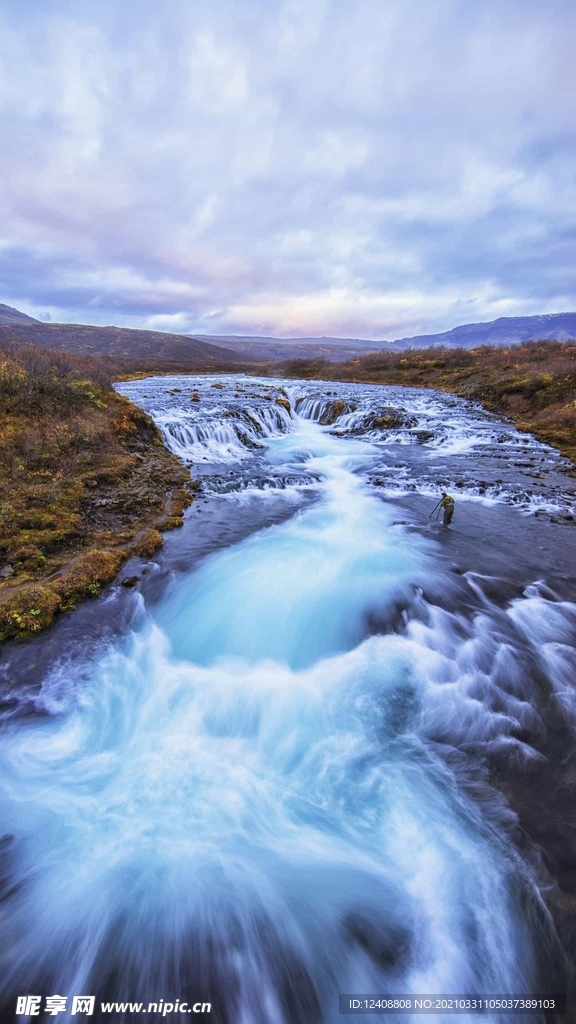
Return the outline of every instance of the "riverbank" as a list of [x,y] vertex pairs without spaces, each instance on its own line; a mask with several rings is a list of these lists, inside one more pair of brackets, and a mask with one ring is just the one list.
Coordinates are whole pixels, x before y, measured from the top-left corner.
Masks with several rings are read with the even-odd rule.
[[0,352],[0,641],[36,633],[49,625],[57,614],[74,608],[77,601],[95,595],[116,576],[124,561],[134,554],[149,558],[163,543],[161,531],[181,526],[183,512],[193,499],[194,486],[188,470],[164,447],[161,435],[150,417],[114,391],[101,362],[25,345]]
[[268,369],[269,374],[302,379],[318,379],[378,384],[394,384],[436,389],[481,403],[488,410],[510,417],[518,430],[532,433],[540,440],[556,448],[576,465],[576,342],[537,341],[505,348],[486,346],[473,350],[434,348],[408,350],[401,353],[383,352],[342,363],[331,363],[325,360],[292,360]]

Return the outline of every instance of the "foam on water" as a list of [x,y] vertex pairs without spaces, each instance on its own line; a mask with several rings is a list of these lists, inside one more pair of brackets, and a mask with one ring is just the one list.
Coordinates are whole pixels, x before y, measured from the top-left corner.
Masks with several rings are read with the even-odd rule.
[[[469,781],[487,753],[504,746],[523,762],[536,757],[528,736],[540,728],[533,667],[553,686],[566,718],[571,714],[569,672],[576,607],[537,587],[501,612],[487,603],[471,618],[424,596],[424,587],[448,595],[455,584],[440,565],[436,545],[401,526],[364,480],[381,455],[375,439],[338,438],[314,422],[283,410],[261,419],[265,450],[254,455],[269,472],[302,473],[317,481],[318,501],[295,516],[208,557],[194,570],[175,579],[156,608],[140,607],[132,631],[91,661],[54,670],[45,680],[37,707],[47,713],[7,727],[1,751],[0,804],[5,835],[2,971],[7,992],[96,992],[113,999],[210,998],[215,1020],[270,1024],[338,1021],[339,992],[530,992],[539,986],[536,945],[553,946],[554,936],[532,876],[507,837],[514,816],[482,777],[472,788]],[[173,411],[158,417],[170,442],[227,460],[241,443],[207,415],[191,447]],[[229,422],[219,395],[212,403]]]
[[[564,470],[568,464],[552,448],[518,431],[475,404],[456,397],[423,389],[310,381],[303,383],[224,376],[218,378],[216,390],[213,376],[176,377],[124,382],[117,389],[142,405],[155,418],[169,447],[185,462],[200,467],[212,464],[255,464],[260,453],[262,465],[267,465],[267,439],[292,432],[297,419],[326,423],[337,437],[361,437],[364,444],[377,445],[381,458],[373,463],[383,495],[394,498],[417,493],[433,496],[438,493],[438,484],[457,491],[461,500],[513,506],[525,516],[538,512],[576,516],[576,492],[564,479],[550,480],[550,475]],[[378,423],[394,412],[390,425],[383,429]],[[483,480],[482,459],[490,464]]]
[[159,621],[169,626],[176,653],[201,664],[209,664],[219,657],[233,655],[257,661],[267,657],[299,669],[329,654],[355,646],[365,636],[367,616],[386,618],[400,601],[408,598],[424,544],[415,537],[406,538],[392,525],[394,513],[369,494],[352,469],[369,460],[369,448],[352,441],[343,450],[341,442],[321,432],[315,423],[304,422],[300,431],[272,442],[269,452],[271,461],[286,463],[306,452],[308,469],[323,479],[323,498],[316,506],[287,524],[270,528],[238,547],[211,557],[194,577],[185,578],[165,600]]

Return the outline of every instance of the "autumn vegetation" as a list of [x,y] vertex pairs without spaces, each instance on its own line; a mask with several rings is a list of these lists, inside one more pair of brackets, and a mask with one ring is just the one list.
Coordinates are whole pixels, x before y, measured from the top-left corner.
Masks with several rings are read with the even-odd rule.
[[73,607],[78,599],[99,593],[101,587],[113,579],[126,558],[133,553],[149,557],[162,543],[161,530],[182,524],[182,511],[192,501],[189,472],[167,451],[151,418],[113,390],[103,362],[27,344],[20,346],[0,342],[0,641],[42,629],[60,612]]
[[[112,389],[110,377],[142,376],[151,372],[196,372],[200,369],[173,351],[169,361],[151,356],[141,361],[110,353],[104,358],[65,352],[14,340],[12,329],[0,333],[0,641],[38,631],[82,598],[97,594],[116,574],[131,553],[150,558],[162,543],[162,531],[182,524],[182,512],[191,501],[195,485],[186,469],[167,451],[152,419]],[[438,348],[378,352],[343,363],[303,359],[265,365],[253,363],[248,369],[256,374],[436,388],[480,402],[488,409],[512,418],[520,430],[530,431],[576,462],[576,342],[537,341],[505,348],[486,346],[473,350]]]
[[518,429],[531,432],[541,440],[556,447],[576,464],[576,342],[536,341],[504,348],[488,346],[470,350],[464,349],[431,348],[407,350],[398,353],[384,351],[341,363],[331,363],[325,360],[292,360],[276,366],[270,372],[290,377],[415,386],[442,390],[482,403],[487,409],[512,418]]

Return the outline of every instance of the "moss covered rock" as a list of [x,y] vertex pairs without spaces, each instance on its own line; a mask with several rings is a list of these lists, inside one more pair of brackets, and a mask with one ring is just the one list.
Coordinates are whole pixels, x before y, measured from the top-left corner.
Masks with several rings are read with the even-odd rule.
[[57,591],[47,584],[30,583],[22,586],[8,595],[0,604],[0,641],[15,637],[37,632],[50,625],[61,604],[61,597]]

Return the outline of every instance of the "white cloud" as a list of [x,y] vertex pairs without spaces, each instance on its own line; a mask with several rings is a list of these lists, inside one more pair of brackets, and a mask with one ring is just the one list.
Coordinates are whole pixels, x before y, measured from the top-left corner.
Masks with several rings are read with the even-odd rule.
[[239,54],[231,47],[221,44],[211,31],[201,31],[194,40],[194,46],[189,58],[189,70],[190,78],[188,96],[191,106],[200,110],[203,115],[222,115],[238,112],[248,101],[248,84],[245,66]]
[[568,0],[507,5],[495,0],[472,6],[464,0],[264,0],[200,3],[92,0],[73,8],[64,0],[45,5],[19,5],[13,0],[0,18],[0,113],[2,189],[0,193],[2,300],[69,320],[125,318],[128,323],[185,323],[190,330],[251,331],[378,335],[414,323],[416,331],[452,326],[473,309],[474,318],[575,307],[574,276],[567,240],[576,229],[572,170],[576,153],[576,94],[572,56],[576,10]]
[[304,170],[310,173],[331,177],[341,177],[350,170],[362,167],[367,161],[369,154],[369,145],[364,141],[356,140],[350,132],[338,132],[329,130],[322,133],[317,145],[307,153],[304,159]]

